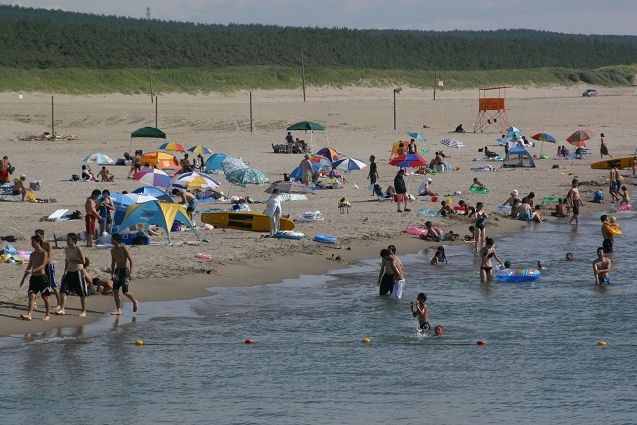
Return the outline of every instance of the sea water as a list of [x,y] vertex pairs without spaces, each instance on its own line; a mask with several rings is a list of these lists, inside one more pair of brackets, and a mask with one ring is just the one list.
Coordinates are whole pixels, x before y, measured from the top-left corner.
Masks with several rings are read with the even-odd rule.
[[[377,296],[378,259],[368,260],[323,276],[304,276],[277,284],[244,288],[215,289],[215,296],[188,302],[144,303],[138,317],[106,318],[86,328],[70,328],[4,339],[1,350],[0,421],[4,424],[144,424],[148,423],[221,424],[519,424],[547,423],[572,424],[637,424],[637,352],[635,262],[636,218],[631,214],[617,214],[625,236],[617,238],[610,287],[594,287],[591,264],[601,240],[598,216],[585,218],[578,227],[559,222],[531,225],[518,234],[495,238],[499,258],[512,260],[514,267],[532,267],[538,259],[547,265],[540,282],[516,284],[479,284],[478,265],[469,245],[446,247],[450,264],[434,267],[428,263],[434,251],[403,256],[407,281],[405,297],[400,302]],[[420,291],[428,294],[432,325],[443,324],[447,333],[440,338],[417,332],[417,321],[411,317],[409,303]],[[573,263],[563,260],[567,250],[576,254]],[[137,338],[146,341],[142,348],[132,344]],[[361,344],[362,337],[371,337],[372,344]],[[477,339],[485,339],[488,345],[477,347]],[[606,340],[607,347],[596,346],[597,340]],[[243,344],[249,337],[255,344]]]

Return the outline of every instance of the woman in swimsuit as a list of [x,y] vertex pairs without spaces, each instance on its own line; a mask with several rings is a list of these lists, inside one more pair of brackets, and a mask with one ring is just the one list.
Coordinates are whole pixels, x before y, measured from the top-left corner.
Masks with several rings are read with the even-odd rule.
[[478,253],[485,241],[486,235],[486,220],[488,217],[486,213],[483,209],[483,203],[479,201],[476,205],[475,219],[474,224],[474,241],[475,239],[474,249],[476,254]]
[[495,250],[494,245],[494,240],[491,238],[486,238],[486,242],[485,247],[482,248],[480,252],[481,258],[481,262],[480,273],[481,283],[485,283],[493,280],[493,265],[491,259],[493,258],[500,263],[500,265],[504,266],[504,264],[498,257]]

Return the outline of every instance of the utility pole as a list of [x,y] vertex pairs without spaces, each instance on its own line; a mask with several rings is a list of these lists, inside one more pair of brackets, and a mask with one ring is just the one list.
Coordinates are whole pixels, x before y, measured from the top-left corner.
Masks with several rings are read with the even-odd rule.
[[305,82],[304,63],[304,54],[302,50],[301,53],[301,69],[302,81],[303,97],[303,101],[306,102],[306,97]]
[[402,90],[401,86],[393,89],[393,127],[395,131],[397,127],[396,108],[396,94],[400,93]]
[[155,98],[155,128],[158,128],[158,99],[156,95]]
[[148,75],[149,79],[150,91],[151,105],[153,102],[153,90],[152,83],[151,66],[151,62],[149,57],[148,60]]
[[52,140],[55,140],[54,121],[54,96],[51,96],[51,134]]
[[438,83],[437,78],[437,70],[435,70],[434,73],[434,80],[433,95],[433,99],[435,102],[436,98],[436,94],[437,84]]
[[250,102],[250,131],[252,134],[253,130],[253,116],[252,97],[252,91],[249,92],[250,98],[249,96]]

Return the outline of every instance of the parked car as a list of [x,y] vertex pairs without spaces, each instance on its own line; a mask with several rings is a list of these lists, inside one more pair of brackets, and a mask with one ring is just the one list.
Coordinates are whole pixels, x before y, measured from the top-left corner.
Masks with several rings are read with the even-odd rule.
[[594,97],[598,96],[596,89],[588,89],[584,91],[582,95],[584,97]]

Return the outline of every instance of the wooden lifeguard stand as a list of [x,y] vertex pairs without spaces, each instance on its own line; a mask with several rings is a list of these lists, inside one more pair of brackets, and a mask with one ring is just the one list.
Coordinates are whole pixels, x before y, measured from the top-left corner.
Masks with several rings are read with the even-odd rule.
[[479,107],[478,114],[474,128],[474,132],[483,132],[492,125],[497,126],[502,134],[509,125],[505,107],[506,89],[509,87],[493,87],[489,88],[479,88]]

